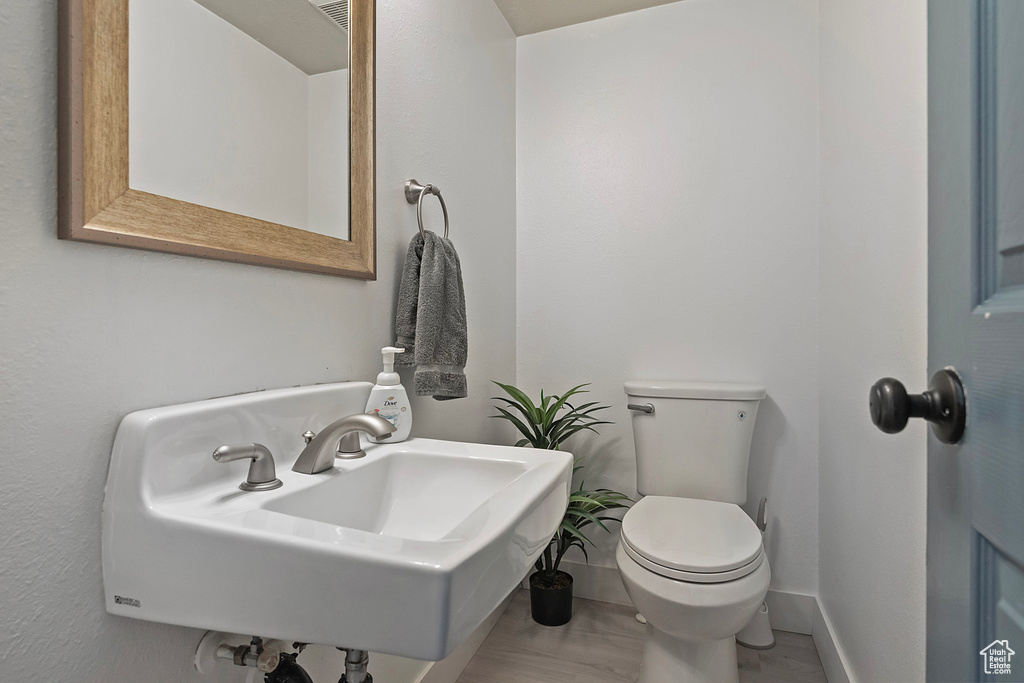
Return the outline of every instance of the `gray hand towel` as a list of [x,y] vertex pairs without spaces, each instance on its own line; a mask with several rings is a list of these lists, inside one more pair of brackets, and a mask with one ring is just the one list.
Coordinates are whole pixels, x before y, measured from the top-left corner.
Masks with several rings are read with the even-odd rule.
[[410,243],[402,275],[396,317],[397,345],[407,350],[396,358],[396,365],[416,366],[414,380],[416,396],[433,396],[437,401],[467,397],[467,385],[464,370],[468,353],[467,319],[460,261],[451,241],[426,230],[425,236],[417,233]]

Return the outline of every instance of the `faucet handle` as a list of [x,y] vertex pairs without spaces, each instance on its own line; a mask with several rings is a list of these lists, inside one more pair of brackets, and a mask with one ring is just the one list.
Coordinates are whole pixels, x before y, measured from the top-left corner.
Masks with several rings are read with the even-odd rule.
[[230,462],[243,459],[251,459],[247,479],[238,487],[244,491],[267,491],[282,487],[282,482],[277,478],[273,456],[267,446],[257,443],[235,445],[222,445],[213,452],[213,459],[218,462]]

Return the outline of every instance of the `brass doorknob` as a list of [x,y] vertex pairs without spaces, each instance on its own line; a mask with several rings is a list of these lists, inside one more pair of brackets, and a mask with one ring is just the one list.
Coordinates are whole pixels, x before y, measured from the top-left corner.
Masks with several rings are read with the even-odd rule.
[[954,369],[944,369],[936,372],[930,380],[928,390],[920,394],[908,394],[903,384],[894,378],[882,378],[872,386],[869,395],[869,405],[872,421],[883,432],[891,434],[902,431],[911,417],[919,417],[929,421],[936,436],[942,442],[951,444],[958,443],[962,437],[966,426],[966,402],[962,382]]

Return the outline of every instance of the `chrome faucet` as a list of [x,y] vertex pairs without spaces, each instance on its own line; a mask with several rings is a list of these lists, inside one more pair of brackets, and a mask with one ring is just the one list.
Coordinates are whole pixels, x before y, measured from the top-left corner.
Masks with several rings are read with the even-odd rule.
[[307,444],[292,467],[293,471],[308,474],[316,474],[332,468],[335,458],[352,459],[364,457],[365,453],[360,447],[358,433],[365,432],[378,439],[389,438],[392,433],[396,431],[396,427],[386,420],[375,414],[356,414],[337,419],[314,436],[309,431],[304,435],[307,440]]

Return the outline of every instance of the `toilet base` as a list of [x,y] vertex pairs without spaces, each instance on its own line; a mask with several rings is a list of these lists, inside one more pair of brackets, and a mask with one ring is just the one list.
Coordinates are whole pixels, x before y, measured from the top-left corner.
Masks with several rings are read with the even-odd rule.
[[739,683],[735,637],[721,640],[703,640],[689,641],[670,636],[655,629],[648,623],[639,683]]

